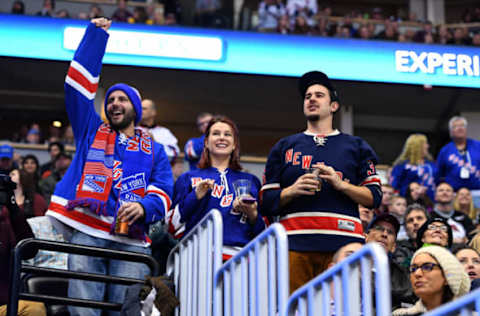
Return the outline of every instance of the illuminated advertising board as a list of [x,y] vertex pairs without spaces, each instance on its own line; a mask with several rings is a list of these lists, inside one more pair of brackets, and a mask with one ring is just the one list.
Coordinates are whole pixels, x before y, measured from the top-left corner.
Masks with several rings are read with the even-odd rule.
[[[480,48],[464,46],[420,44],[351,39],[341,39],[310,36],[285,35],[223,30],[180,27],[155,26],[135,24],[114,23],[109,31],[110,37],[104,62],[109,64],[224,72],[297,77],[310,70],[322,70],[334,79],[345,80],[462,87],[480,88]],[[71,59],[88,22],[79,20],[59,19],[25,16],[0,15],[0,56],[46,59],[67,61]]]

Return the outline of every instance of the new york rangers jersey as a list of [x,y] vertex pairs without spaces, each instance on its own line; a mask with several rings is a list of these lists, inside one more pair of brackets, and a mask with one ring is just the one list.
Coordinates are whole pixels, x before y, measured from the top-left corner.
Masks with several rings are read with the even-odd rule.
[[[108,33],[90,23],[70,65],[65,84],[65,94],[66,110],[74,132],[76,147],[76,153],[70,166],[63,178],[57,185],[46,215],[54,217],[65,224],[91,236],[139,246],[148,246],[150,242],[110,234],[110,227],[117,210],[116,204],[119,197],[120,185],[133,184],[141,182],[146,188],[146,194],[140,201],[145,211],[144,223],[148,225],[162,219],[172,203],[170,199],[173,189],[173,178],[169,162],[162,145],[153,141],[151,169],[150,177],[143,179],[124,179],[122,175],[125,168],[124,156],[126,151],[139,152],[143,147],[142,142],[138,142],[135,138],[129,138],[119,132],[116,138],[113,159],[113,184],[108,196],[106,211],[108,216],[96,214],[84,208],[77,207],[73,210],[66,210],[67,202],[75,199],[78,185],[81,179],[87,156],[94,140],[97,131],[102,122],[99,116],[94,109],[94,100],[98,85],[102,62],[108,37]],[[96,183],[91,180],[90,184],[95,187]]]
[[261,205],[260,210],[264,216],[280,216],[280,221],[286,229],[289,237],[289,249],[297,251],[311,251],[326,252],[335,251],[344,245],[351,242],[364,242],[362,224],[359,218],[358,204],[342,192],[337,191],[328,183],[324,181],[321,190],[312,196],[305,195],[296,197],[284,206],[280,206],[280,196],[281,190],[291,185],[301,176],[305,173],[305,169],[316,163],[323,163],[334,168],[342,179],[356,185],[366,186],[372,193],[374,201],[373,207],[378,207],[381,200],[380,180],[376,172],[377,157],[369,145],[361,138],[341,133],[336,131],[324,137],[306,132],[300,133],[283,138],[271,149],[266,166],[264,184],[261,190]]
[[[261,183],[254,175],[244,172],[227,169],[223,172],[215,168],[211,167],[209,168],[192,170],[180,176],[175,183],[174,192],[174,200],[175,210],[180,216],[180,222],[185,223],[185,235],[212,209],[218,209],[222,215],[224,231],[223,244],[230,246],[243,246],[251,240],[265,228],[265,224],[259,213],[255,225],[249,224],[246,215],[236,211],[232,208],[235,197],[233,182],[240,179],[246,179],[250,181],[251,185],[251,189],[250,194],[257,199]],[[213,189],[207,192],[206,196],[199,200],[197,199],[194,188],[198,182],[206,179],[213,179],[215,182]]]
[[442,148],[437,158],[437,171],[436,180],[438,181],[442,180],[448,182],[456,190],[462,187],[465,187],[471,190],[480,190],[480,142],[473,139],[467,139],[467,144],[464,153],[460,153],[453,142],[449,143]]
[[394,188],[400,192],[400,195],[405,196],[408,187],[411,182],[416,182],[423,186],[427,188],[426,192],[429,198],[432,200],[434,199],[435,185],[435,177],[436,167],[434,163],[430,161],[425,161],[425,163],[416,165],[408,163],[410,161],[406,161],[399,164],[394,167],[391,174],[391,184]]

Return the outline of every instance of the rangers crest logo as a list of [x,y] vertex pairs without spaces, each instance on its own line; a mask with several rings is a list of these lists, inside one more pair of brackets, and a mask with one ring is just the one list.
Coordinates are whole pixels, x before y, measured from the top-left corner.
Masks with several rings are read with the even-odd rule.
[[98,193],[104,193],[106,184],[107,178],[106,176],[98,175],[87,174],[85,177],[82,187],[82,191],[86,191]]

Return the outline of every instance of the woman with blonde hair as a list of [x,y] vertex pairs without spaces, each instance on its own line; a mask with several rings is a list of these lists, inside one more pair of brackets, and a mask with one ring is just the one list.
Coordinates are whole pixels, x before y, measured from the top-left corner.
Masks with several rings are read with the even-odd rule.
[[407,139],[404,145],[402,152],[393,164],[394,166],[391,175],[391,185],[403,196],[405,196],[408,187],[411,182],[416,182],[420,184],[423,190],[432,201],[434,197],[435,185],[434,177],[436,168],[432,157],[428,151],[429,147],[428,141],[426,136],[422,134],[412,134]]
[[454,208],[455,210],[465,214],[470,217],[474,224],[478,225],[478,210],[474,206],[474,205],[471,193],[469,189],[465,187],[461,187],[457,192],[454,201]]

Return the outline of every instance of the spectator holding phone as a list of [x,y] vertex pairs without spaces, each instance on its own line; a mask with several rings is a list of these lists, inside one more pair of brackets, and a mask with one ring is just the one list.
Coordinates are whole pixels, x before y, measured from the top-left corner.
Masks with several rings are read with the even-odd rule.
[[[241,246],[245,245],[265,228],[265,224],[257,209],[257,199],[260,186],[259,180],[253,175],[242,171],[239,161],[240,147],[239,132],[234,122],[225,116],[214,116],[210,121],[206,130],[204,148],[198,165],[199,169],[189,171],[178,178],[174,188],[174,206],[170,222],[175,228],[184,223],[184,234],[188,233],[211,209],[218,209],[222,214],[224,229],[224,260],[235,254]],[[235,192],[234,186],[238,186],[238,180],[247,180],[250,188],[244,195],[238,196]],[[177,236],[182,232],[177,230]]]

